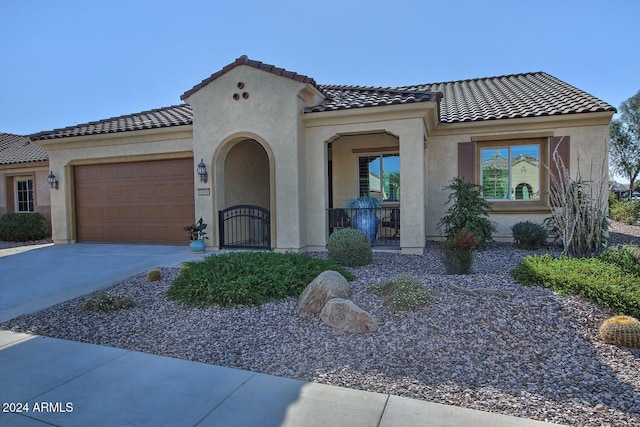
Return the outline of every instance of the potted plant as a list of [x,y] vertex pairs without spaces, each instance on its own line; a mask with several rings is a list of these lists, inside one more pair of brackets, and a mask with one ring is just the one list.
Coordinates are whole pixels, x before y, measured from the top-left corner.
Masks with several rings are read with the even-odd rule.
[[190,247],[193,252],[197,253],[205,251],[206,245],[205,240],[209,240],[207,239],[205,230],[207,226],[203,221],[202,216],[196,223],[191,225],[183,228],[188,232],[190,243]]
[[376,198],[368,196],[363,196],[350,200],[346,205],[346,209],[354,209],[352,223],[354,228],[361,231],[367,235],[372,243],[374,242],[376,238],[379,220],[375,210],[382,207],[381,202]]
[[472,231],[468,229],[464,229],[460,232],[449,236],[442,244],[442,258],[445,268],[446,274],[469,274],[470,272],[473,259],[473,252],[476,248],[475,237]]

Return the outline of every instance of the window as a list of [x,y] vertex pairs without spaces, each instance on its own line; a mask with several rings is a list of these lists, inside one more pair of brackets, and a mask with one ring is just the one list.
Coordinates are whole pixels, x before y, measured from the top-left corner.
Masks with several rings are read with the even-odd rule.
[[29,178],[15,178],[15,196],[16,212],[33,212],[34,210],[33,179]]
[[382,202],[398,202],[400,199],[400,161],[399,154],[384,154],[359,157],[359,192],[360,196],[369,196],[377,198]]
[[530,145],[496,146],[480,147],[480,177],[483,188],[483,195],[486,200],[501,201],[517,200],[522,201],[540,201],[541,177],[540,170],[541,148],[539,144]]

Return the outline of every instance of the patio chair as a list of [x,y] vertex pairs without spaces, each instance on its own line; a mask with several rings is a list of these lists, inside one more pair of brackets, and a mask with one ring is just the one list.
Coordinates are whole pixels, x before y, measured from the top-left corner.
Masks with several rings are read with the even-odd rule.
[[346,209],[337,208],[339,209],[329,209],[329,229],[330,233],[343,228],[351,228],[351,219]]
[[399,233],[400,227],[400,208],[393,208],[387,217],[382,218],[382,226],[390,228],[394,230],[394,234],[391,238],[397,238]]

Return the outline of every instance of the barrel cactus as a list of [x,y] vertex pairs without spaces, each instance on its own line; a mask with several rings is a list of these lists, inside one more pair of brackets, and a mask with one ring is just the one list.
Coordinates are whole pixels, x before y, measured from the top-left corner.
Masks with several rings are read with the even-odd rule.
[[147,279],[150,281],[156,281],[161,279],[162,273],[161,275],[161,270],[157,268],[152,268],[154,269],[150,269],[147,273]]
[[606,342],[613,344],[619,347],[630,348],[640,348],[640,321],[630,316],[615,316],[606,320],[599,328],[600,337]]

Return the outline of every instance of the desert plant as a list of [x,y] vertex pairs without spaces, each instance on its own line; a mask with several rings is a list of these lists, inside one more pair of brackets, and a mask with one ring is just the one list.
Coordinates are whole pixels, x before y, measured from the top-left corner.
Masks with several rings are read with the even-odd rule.
[[549,236],[549,233],[545,226],[540,224],[529,221],[517,222],[511,229],[514,240],[517,246],[528,249],[535,249],[545,245]]
[[636,317],[640,317],[640,289],[638,276],[628,273],[616,263],[612,263],[598,258],[572,258],[566,255],[555,257],[549,254],[534,256],[527,256],[514,269],[510,270],[510,275],[519,283],[523,285],[539,285],[550,288],[562,295],[576,295],[590,300],[602,306],[607,307],[618,313]]
[[202,216],[197,222],[189,226],[182,228],[187,231],[188,235],[190,241],[201,240],[208,240],[207,234],[207,233],[203,231],[207,228],[207,224],[203,222]]
[[475,239],[475,243],[477,247],[482,247],[488,242],[493,242],[492,233],[496,231],[496,224],[489,220],[489,213],[492,209],[490,203],[482,197],[482,186],[475,184],[466,182],[459,177],[455,177],[448,186],[442,190],[450,190],[450,192],[447,204],[453,202],[446,211],[446,215],[439,220],[438,227],[443,227],[446,238],[459,235],[464,230],[470,231],[473,235]]
[[616,265],[626,273],[636,276],[640,280],[640,247],[633,245],[625,245],[621,247],[610,247],[605,251],[598,254],[597,258],[607,263]]
[[277,301],[287,297],[297,298],[311,281],[326,270],[335,270],[350,281],[355,277],[335,262],[311,256],[307,254],[264,252],[233,252],[225,254],[212,255],[199,262],[188,262],[181,268],[179,276],[175,279],[167,292],[169,299],[180,301],[188,306],[208,306],[214,304],[222,306],[247,305],[247,306],[258,305],[270,301]]
[[136,306],[132,297],[123,295],[101,292],[91,297],[84,305],[84,309],[89,311],[104,312],[115,311]]
[[335,232],[329,237],[327,249],[328,249],[328,259],[345,266],[363,266],[369,264],[372,260],[372,250],[369,238],[361,231],[354,229],[348,229],[344,228]]
[[463,229],[457,234],[449,236],[441,245],[442,253],[442,258],[447,274],[470,274],[471,266],[473,259],[473,252],[476,248],[476,239],[473,233],[470,229]]
[[631,225],[635,224],[638,219],[640,215],[640,201],[618,201],[611,204],[610,209],[611,217],[616,221],[623,222]]
[[624,348],[640,348],[640,321],[630,316],[614,316],[604,321],[599,330],[600,337],[606,342]]
[[162,275],[161,270],[157,268],[152,268],[154,269],[150,269],[147,273],[147,279],[150,281],[156,281],[160,280]]
[[23,242],[43,239],[47,237],[49,233],[47,220],[40,212],[25,212],[23,213],[8,213],[0,217],[0,240],[19,242]]
[[[578,157],[576,177],[572,178],[556,147],[553,152],[552,159],[559,174],[551,174],[551,187],[549,193],[549,202],[552,214],[547,223],[563,245],[563,253],[573,257],[588,257],[599,252],[605,247],[608,227],[608,195],[607,176],[603,172],[595,181],[583,179]],[[606,171],[603,163],[601,170]],[[593,167],[590,175],[593,176]]]
[[369,288],[369,291],[375,295],[382,296],[386,304],[396,311],[405,310],[412,310],[426,305],[430,299],[430,289],[418,280],[406,274],[402,274]]

